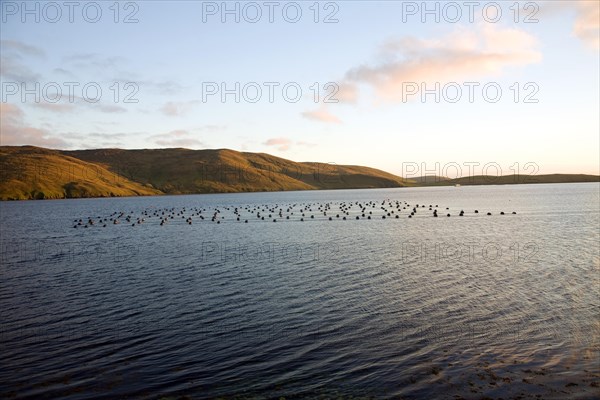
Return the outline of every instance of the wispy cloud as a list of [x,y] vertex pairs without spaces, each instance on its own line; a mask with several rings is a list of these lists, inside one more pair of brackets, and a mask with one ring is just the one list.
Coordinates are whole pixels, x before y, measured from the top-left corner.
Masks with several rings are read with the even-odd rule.
[[485,76],[499,75],[510,67],[522,66],[541,61],[543,55],[536,49],[537,41],[534,37],[522,30],[511,28],[502,28],[487,24],[482,24],[474,27],[458,29],[445,37],[430,39],[411,37],[405,37],[384,43],[381,53],[384,60],[374,65],[362,65],[351,69],[346,73],[345,80],[356,83],[365,83],[374,87],[377,95],[383,99],[393,101],[401,98],[403,84],[407,82],[447,82],[459,79],[474,79]]
[[316,121],[326,123],[341,123],[342,121],[337,117],[329,112],[330,111],[324,106],[316,110],[302,112],[301,115],[305,118]]
[[75,53],[73,54],[65,55],[62,59],[59,70],[61,74],[67,73],[79,77],[93,77],[91,80],[98,82],[107,82],[109,85],[115,82],[120,82],[123,84],[129,82],[137,83],[136,79],[123,79],[121,78],[135,76],[136,74],[130,71],[130,60],[122,56],[111,56],[95,53]]
[[34,107],[55,113],[65,113],[74,112],[76,107],[75,104],[51,103],[47,103],[42,102],[38,103],[32,103]]
[[158,145],[166,147],[202,147],[205,145],[202,141],[195,137],[193,133],[187,130],[182,129],[178,129],[163,134],[159,134],[151,136],[151,139]]
[[194,105],[200,102],[196,101],[188,101],[186,102],[168,102],[163,105],[160,110],[164,115],[172,117],[185,115],[189,113]]
[[337,100],[341,103],[356,103],[358,96],[358,89],[355,83],[347,81],[343,81],[338,84],[338,91],[331,98]]
[[159,80],[157,81],[146,81],[140,82],[140,85],[147,85],[156,88],[160,94],[175,94],[181,92],[185,87],[176,82],[172,80]]
[[596,50],[600,49],[600,1],[574,1],[577,14],[575,24],[573,30],[574,34],[591,48]]
[[[310,148],[318,146],[316,144],[304,141],[295,141],[290,138],[284,137],[279,137],[275,138],[271,138],[261,144],[265,146],[273,147],[277,150],[282,152],[286,152],[293,149],[295,146],[308,147]],[[244,143],[242,146],[242,150],[248,150],[248,143]]]
[[45,57],[45,52],[41,48],[31,45],[25,43],[20,41],[12,40],[0,40],[0,46],[3,52],[8,51],[14,51],[21,54],[26,55],[38,57]]
[[72,72],[63,68],[58,67],[53,69],[53,73],[66,76],[68,77],[72,77],[74,76]]
[[11,40],[0,40],[0,74],[5,81],[26,82],[31,82],[38,81],[42,76],[38,73],[33,71],[29,66],[36,62],[26,60],[32,58],[38,59],[46,57],[44,51],[40,48],[19,41]]
[[280,137],[276,138],[272,138],[263,143],[266,146],[270,146],[274,147],[279,151],[287,151],[290,149],[293,142],[289,139],[284,137]]
[[572,31],[573,35],[579,39],[590,48],[594,50],[600,49],[600,2],[597,0],[550,0],[539,3],[539,12],[537,15],[539,19],[551,17],[557,17],[564,18],[565,14],[571,12],[575,12],[575,19]]
[[91,132],[84,135],[74,135],[79,141],[79,148],[95,148],[118,147],[122,147],[123,143],[122,139],[124,139],[133,134],[121,132],[115,133]]
[[122,138],[127,136],[127,134],[123,133],[103,133],[93,132],[95,133],[90,133],[89,136],[94,137],[96,137],[104,139],[113,139]]
[[70,145],[62,139],[52,135],[48,130],[32,127],[27,125],[24,120],[24,114],[22,110],[14,104],[6,103],[0,103],[0,113],[2,117],[0,120],[0,143],[3,145],[30,145],[54,148],[66,148]]
[[[99,102],[95,103],[87,101],[83,98],[78,96],[74,96],[69,100],[68,96],[63,96],[58,102],[54,103],[45,102],[33,103],[31,104],[35,107],[49,112],[58,113],[67,113],[79,111],[85,109],[111,114],[128,112],[125,107],[115,104],[108,104]],[[52,98],[56,95],[50,93],[48,97]]]
[[61,138],[68,139],[71,144],[70,148],[78,148],[82,149],[89,148],[118,147],[123,147],[128,139],[135,137],[143,137],[147,136],[147,132],[137,131],[131,131],[125,132],[121,131],[117,132],[106,132],[102,131],[106,124],[107,123],[103,123],[96,131],[83,132],[79,131],[75,132],[69,131],[65,132],[61,132]]
[[64,58],[64,62],[77,66],[79,68],[88,68],[92,67],[98,69],[117,69],[126,59],[122,57],[112,56],[108,57],[95,53],[76,53]]

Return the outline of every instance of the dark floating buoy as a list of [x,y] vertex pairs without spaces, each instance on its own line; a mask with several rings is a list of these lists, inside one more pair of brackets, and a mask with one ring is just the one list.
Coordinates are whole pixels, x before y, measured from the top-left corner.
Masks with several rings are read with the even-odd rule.
[[[394,217],[399,220],[402,210],[408,209],[408,218],[413,218],[419,210],[428,207],[434,218],[439,217],[438,209],[432,205],[416,204],[412,206],[405,201],[403,202],[387,199],[380,203],[378,201],[358,202],[301,203],[289,204],[286,209],[285,204],[264,204],[260,206],[225,207],[200,210],[197,206],[188,211],[185,207],[179,208],[149,209],[138,212],[114,212],[109,216],[99,216],[94,219],[88,217],[81,219],[74,219],[73,228],[90,228],[97,225],[106,228],[108,223],[119,224],[121,219],[133,227],[140,225],[154,217],[158,217],[161,226],[172,220],[177,225],[182,218],[181,223],[193,225],[193,217],[198,216],[201,221],[206,219],[200,214],[206,211],[207,219],[218,224],[225,220],[229,220],[248,223],[249,219],[242,218],[249,217],[254,220],[270,220],[274,223],[292,219],[291,216],[301,214],[300,222],[304,222],[305,218],[315,220],[320,220],[314,215],[323,216],[331,222],[334,218],[346,220],[376,219],[379,215],[383,220]],[[449,207],[445,207],[447,217],[451,217]],[[465,216],[465,210],[460,210],[458,216]],[[511,212],[500,211],[500,215],[510,214]],[[339,209],[338,214],[334,214],[334,209]],[[493,212],[487,212],[487,216],[491,216]],[[479,210],[474,210],[474,214],[478,214]],[[373,211],[366,211],[369,207]],[[226,213],[233,210],[233,214]],[[517,214],[514,210],[511,214]]]
[[512,214],[517,214],[517,213],[513,211]]

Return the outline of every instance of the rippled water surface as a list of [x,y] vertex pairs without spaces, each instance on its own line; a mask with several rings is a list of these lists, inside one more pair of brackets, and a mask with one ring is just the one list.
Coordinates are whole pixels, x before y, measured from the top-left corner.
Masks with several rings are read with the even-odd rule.
[[[377,398],[530,398],[594,398],[600,395],[600,205],[598,184],[537,185],[325,191],[69,200],[1,203],[0,325],[0,398],[201,398],[316,398],[371,396]],[[163,211],[180,213],[160,226]],[[412,218],[407,218],[415,204],[423,205]],[[107,218],[123,212],[119,225]],[[434,219],[428,205],[438,209],[439,217]],[[326,217],[317,207],[329,205]],[[84,228],[90,216],[96,224]]]

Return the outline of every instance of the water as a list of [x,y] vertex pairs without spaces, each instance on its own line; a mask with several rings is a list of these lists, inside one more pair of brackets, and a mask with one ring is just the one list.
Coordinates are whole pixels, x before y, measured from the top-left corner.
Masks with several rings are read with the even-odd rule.
[[[600,395],[600,205],[598,184],[528,185],[325,191],[69,200],[1,203],[0,330],[0,398],[152,398],[188,396],[192,398],[316,398],[372,396],[376,398],[471,398],[492,397],[593,398]],[[160,226],[158,217],[147,217],[143,224],[123,223],[73,228],[75,220],[107,216],[119,210],[139,217],[141,212],[185,208],[204,208],[205,221],[194,215],[192,226],[179,216]],[[246,212],[238,223],[232,209],[267,204],[284,208],[284,218],[260,220]],[[372,220],[354,218],[360,214],[355,204],[345,221],[335,217],[340,203],[377,201]],[[300,223],[300,204],[332,203],[333,222],[313,211]],[[396,217],[382,218],[381,202],[387,199],[411,204]],[[221,210],[221,224],[209,220],[215,206]],[[295,214],[286,220],[285,208],[296,203]],[[438,205],[440,217],[432,218],[428,205]],[[410,209],[416,204],[426,204],[409,220]]]

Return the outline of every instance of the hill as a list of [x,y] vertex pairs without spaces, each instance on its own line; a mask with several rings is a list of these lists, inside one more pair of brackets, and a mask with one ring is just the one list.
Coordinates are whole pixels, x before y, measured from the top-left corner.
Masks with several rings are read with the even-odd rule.
[[130,150],[110,149],[71,151],[65,151],[64,154],[92,163],[100,165],[135,182],[149,184],[165,193],[173,194],[196,193],[272,191],[324,189],[401,187],[412,183],[394,175],[372,168],[356,166],[348,166],[320,163],[300,163],[262,153],[239,152],[227,149],[207,150],[179,149]]
[[600,182],[600,176],[595,175],[575,174],[549,174],[545,175],[513,175],[495,176],[483,175],[464,177],[459,178],[438,180],[434,182],[427,181],[426,186],[440,186],[459,185],[463,186],[472,185],[493,185],[516,184],[556,183],[598,182]]
[[409,186],[481,185],[496,184],[588,182],[599,182],[600,176],[559,174],[527,176],[476,176],[453,179],[442,177],[422,177],[407,179],[376,169],[367,167],[308,162],[296,162],[263,153],[239,152],[227,149],[193,150],[179,148],[134,150],[108,149],[65,151],[28,146],[0,146],[0,200],[127,196],[173,194],[338,189],[387,188]]
[[399,187],[414,184],[397,176],[373,168],[308,162],[300,163],[262,153],[239,152],[226,149],[211,150],[159,149],[133,150],[109,149],[66,151],[52,150],[30,146],[17,147],[3,146],[0,150],[0,199],[31,199],[146,195],[300,190]]
[[124,177],[114,173],[99,165],[89,163],[63,154],[59,151],[51,150],[29,146],[19,147],[11,147],[1,146],[0,151],[0,199],[5,200],[74,198],[79,197],[102,197],[149,195],[161,194],[158,190],[131,181]]

